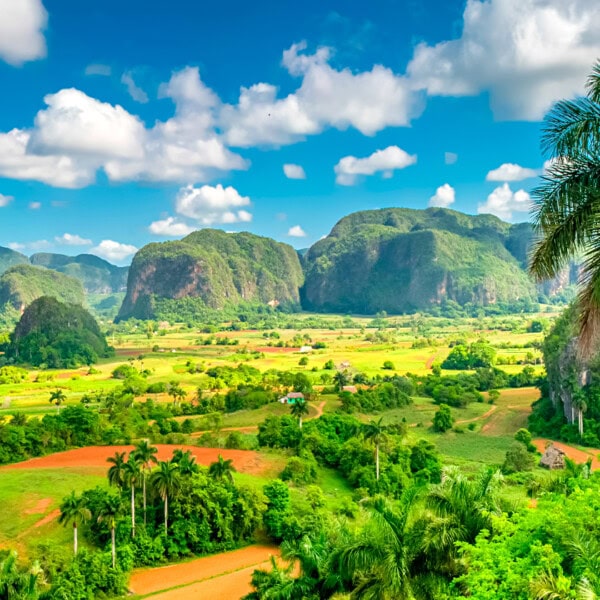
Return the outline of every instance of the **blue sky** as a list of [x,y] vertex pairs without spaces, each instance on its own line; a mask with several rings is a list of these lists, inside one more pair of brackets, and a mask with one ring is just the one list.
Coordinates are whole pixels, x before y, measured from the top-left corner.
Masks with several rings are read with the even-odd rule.
[[366,3],[309,0],[302,3],[228,0],[218,2],[111,0],[95,3],[67,0],[0,0],[0,244],[25,252],[52,251],[73,254],[90,251],[119,264],[128,263],[136,249],[149,242],[175,239],[199,227],[218,227],[230,231],[248,230],[305,248],[327,234],[338,219],[352,211],[393,206],[424,208],[430,205],[447,206],[469,213],[490,212],[511,221],[526,221],[530,195],[545,164],[538,145],[543,117],[554,101],[582,93],[586,76],[600,53],[600,3],[581,0],[376,0]]

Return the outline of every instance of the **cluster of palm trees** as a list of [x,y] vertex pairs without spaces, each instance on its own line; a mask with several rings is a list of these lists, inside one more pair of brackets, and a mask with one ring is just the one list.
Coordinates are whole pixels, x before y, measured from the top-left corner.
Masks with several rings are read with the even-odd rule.
[[[175,449],[170,460],[158,461],[158,448],[143,440],[136,444],[132,452],[117,452],[106,460],[110,465],[107,475],[109,484],[124,492],[128,490],[130,497],[131,534],[134,539],[136,535],[136,494],[141,488],[144,525],[147,525],[147,488],[150,487],[154,494],[159,497],[163,504],[164,516],[164,533],[168,535],[169,509],[169,501],[179,492],[184,478],[193,476],[200,470],[195,458],[189,450]],[[91,515],[84,498],[72,492],[61,504],[59,522],[63,524],[72,524],[74,533],[73,548],[75,556],[78,550],[78,526],[90,519]],[[119,519],[125,515],[120,497],[110,496],[105,503],[97,520],[106,524],[111,534],[111,548],[113,569],[116,564],[116,529]],[[234,461],[224,459],[220,454],[218,460],[210,465],[208,472],[211,477],[233,484]]]

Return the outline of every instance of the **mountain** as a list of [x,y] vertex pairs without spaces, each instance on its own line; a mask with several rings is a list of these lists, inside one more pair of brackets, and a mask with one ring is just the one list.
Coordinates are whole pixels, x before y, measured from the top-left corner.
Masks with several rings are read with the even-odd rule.
[[358,212],[341,219],[327,237],[313,245],[304,258],[305,284],[302,290],[302,305],[307,310],[371,314],[383,310],[392,313],[426,309],[445,300],[483,305],[526,299],[537,300],[537,290],[525,270],[532,233],[529,224],[510,225],[491,215],[472,216],[439,207],[422,210],[391,208]]
[[38,253],[30,257],[31,264],[60,272],[79,280],[82,284],[86,293],[91,294],[108,294],[126,291],[128,267],[118,267],[94,255],[84,254],[73,257],[60,254],[44,253]]
[[78,280],[56,271],[51,270],[26,264],[18,264],[5,271],[0,277],[0,308],[8,303],[21,310],[38,298],[44,296],[54,297],[64,302],[82,305],[85,297],[83,287]]
[[154,304],[158,301],[177,301],[189,297],[199,299],[201,304],[209,308],[217,309],[242,302],[299,305],[299,289],[303,282],[303,273],[298,254],[291,246],[248,233],[226,233],[219,230],[205,229],[193,233],[179,241],[148,244],[135,255],[129,273],[126,297],[119,313],[119,320],[131,317],[148,318],[156,316]]
[[5,272],[8,268],[18,264],[26,264],[30,261],[26,256],[20,253],[4,247],[0,247],[0,275]]

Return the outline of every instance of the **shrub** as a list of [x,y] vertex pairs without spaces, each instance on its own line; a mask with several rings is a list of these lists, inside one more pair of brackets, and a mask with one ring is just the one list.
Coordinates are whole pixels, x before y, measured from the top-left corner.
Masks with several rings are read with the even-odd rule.
[[438,432],[443,433],[451,429],[454,423],[454,419],[449,406],[445,404],[441,404],[438,411],[435,413],[433,421],[433,427],[434,431]]

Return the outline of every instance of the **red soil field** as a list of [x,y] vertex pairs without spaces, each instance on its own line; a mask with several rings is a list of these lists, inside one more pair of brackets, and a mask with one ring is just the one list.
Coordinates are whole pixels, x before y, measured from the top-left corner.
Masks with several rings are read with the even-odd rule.
[[[277,546],[254,545],[242,549],[201,558],[182,563],[161,567],[134,571],[129,584],[130,591],[137,595],[151,594],[155,600],[182,600],[192,598],[211,598],[211,600],[236,600],[251,591],[250,582],[252,573],[255,568],[267,568],[272,555],[278,556]],[[162,590],[171,590],[157,594]]]
[[278,347],[270,347],[257,347],[255,350],[258,352],[266,353],[266,354],[270,353],[279,354],[285,354],[299,352],[300,348]]
[[567,445],[563,443],[541,438],[533,439],[533,443],[539,452],[544,453],[547,445],[551,443],[559,449],[564,451],[568,457],[578,463],[583,463],[587,462],[588,458],[592,457],[592,468],[596,469],[600,468],[600,461],[598,457],[600,450],[591,448],[580,450],[572,446]]
[[[106,459],[118,452],[128,452],[133,450],[134,446],[93,446],[58,453],[0,467],[0,470],[7,469],[60,468],[66,467],[107,468]],[[225,459],[232,459],[235,467],[240,473],[261,474],[269,466],[257,452],[240,450],[232,450],[212,448],[203,448],[189,445],[173,445],[157,444],[159,460],[166,460],[170,459],[174,450],[178,448],[191,451],[199,464],[207,466],[216,461],[220,453]]]

